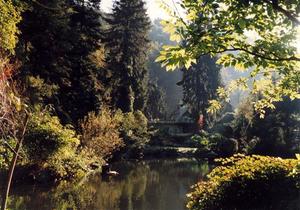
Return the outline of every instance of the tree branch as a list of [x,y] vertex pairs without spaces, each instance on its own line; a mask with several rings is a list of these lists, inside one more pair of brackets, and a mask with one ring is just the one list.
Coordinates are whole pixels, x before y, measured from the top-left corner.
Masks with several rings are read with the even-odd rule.
[[242,51],[252,55],[266,60],[273,61],[279,61],[277,62],[284,61],[300,61],[300,58],[295,56],[293,56],[285,58],[279,58],[281,57],[273,58],[269,57],[255,52],[253,52],[247,49],[243,48],[237,48],[233,46],[230,46],[233,48],[228,49],[224,49],[217,51],[210,51],[203,53],[198,56],[201,56],[208,55],[212,53],[217,54],[228,52]]
[[[253,52],[247,49],[243,48],[236,48],[232,46],[233,49],[231,51],[243,51],[254,56],[268,60],[273,61],[300,61],[300,58],[295,56],[293,56],[285,58],[279,58],[281,57],[273,58],[269,57],[255,52]],[[227,50],[229,51],[231,50]]]
[[16,152],[13,157],[11,162],[9,170],[8,177],[2,200],[1,210],[6,210],[7,202],[9,194],[11,183],[14,171],[19,154],[19,153],[21,149],[25,134],[28,122],[29,116],[26,112],[25,121],[24,119],[23,129],[21,133],[15,150]]
[[17,153],[12,147],[9,143],[4,140],[3,142],[8,149],[15,154],[17,154]]
[[271,1],[267,0],[264,0],[262,1],[268,4],[272,5],[273,8],[278,11],[285,15],[285,16],[295,24],[298,25],[300,25],[300,21],[297,19],[297,15],[295,14],[293,14],[289,11],[288,11],[281,7],[277,4],[275,4]]

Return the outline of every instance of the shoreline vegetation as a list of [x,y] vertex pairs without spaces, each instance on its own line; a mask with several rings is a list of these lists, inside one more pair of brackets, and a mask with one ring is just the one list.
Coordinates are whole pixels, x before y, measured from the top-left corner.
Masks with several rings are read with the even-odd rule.
[[[182,0],[180,6],[186,11],[187,19],[170,10],[167,5],[161,5],[170,13],[170,20],[152,21],[147,12],[147,2],[143,0],[115,0],[111,12],[103,12],[101,0],[80,1],[76,0],[0,0],[0,173],[3,191],[1,210],[6,210],[11,184],[53,184],[77,182],[91,173],[99,172],[106,163],[112,163],[118,160],[140,160],[144,158],[163,158],[194,157],[200,160],[217,160],[217,165],[208,175],[206,180],[195,185],[187,206],[190,210],[210,210],[232,208],[255,208],[261,204],[281,205],[281,199],[273,199],[279,191],[282,199],[299,196],[300,156],[292,157],[300,152],[300,103],[299,50],[294,44],[299,32],[300,0],[281,1],[233,0],[198,1]],[[249,41],[249,32],[257,34]]]
[[284,159],[276,157],[260,156],[256,155],[248,156],[237,154],[232,157],[217,160],[218,165],[209,173],[206,180],[200,182],[193,186],[192,192],[187,195],[189,200],[187,206],[191,210],[203,210],[226,209],[267,209],[271,208],[278,209],[287,209],[287,202],[299,198],[300,192],[300,162],[298,154],[298,159]]

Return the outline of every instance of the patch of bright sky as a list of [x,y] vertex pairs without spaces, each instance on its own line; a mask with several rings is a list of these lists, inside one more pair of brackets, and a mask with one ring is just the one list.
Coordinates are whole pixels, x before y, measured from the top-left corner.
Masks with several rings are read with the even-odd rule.
[[[178,3],[182,0],[144,0],[146,1],[148,13],[151,19],[154,20],[159,18],[162,19],[168,19],[169,16],[166,11],[163,10],[165,9],[160,8],[160,2],[164,2],[165,4],[169,6],[169,8],[173,10],[174,11],[178,11],[181,13],[183,13]],[[104,11],[108,12],[111,10],[114,0],[102,0],[102,2],[101,4]],[[300,52],[300,26],[298,29],[298,36],[296,41],[296,45],[298,49],[299,54]],[[247,35],[251,35],[248,37],[256,37],[256,35],[251,33]]]
[[[153,20],[160,18],[161,19],[168,19],[169,15],[161,8],[160,7],[160,3],[158,2],[163,2],[168,5],[169,5],[170,8],[174,9],[174,5],[176,5],[177,3],[177,8],[178,10],[180,9],[178,3],[181,0],[146,0],[147,7],[149,16]],[[108,12],[111,10],[114,0],[102,0],[102,2],[101,4],[104,11]]]

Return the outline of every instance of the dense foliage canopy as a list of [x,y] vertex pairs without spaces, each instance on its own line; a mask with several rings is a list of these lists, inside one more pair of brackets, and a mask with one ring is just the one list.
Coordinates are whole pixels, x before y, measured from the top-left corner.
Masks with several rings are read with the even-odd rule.
[[[291,99],[300,98],[299,91],[300,81],[299,77],[300,65],[300,57],[295,44],[300,22],[298,16],[300,9],[300,3],[298,0],[288,1],[273,1],[269,0],[257,1],[219,0],[215,1],[209,0],[183,0],[180,5],[186,13],[184,18],[177,14],[170,21],[166,21],[166,30],[170,32],[173,39],[178,41],[185,40],[184,45],[172,46],[166,46],[157,60],[162,62],[169,69],[174,69],[179,66],[185,65],[188,69],[194,61],[201,55],[220,56],[218,62],[225,66],[232,66],[241,72],[251,68],[251,75],[245,78],[241,78],[235,81],[225,90],[221,88],[218,91],[219,97],[224,100],[229,93],[238,87],[243,89],[248,88],[248,79],[252,82],[252,93],[260,93],[263,97],[255,103],[255,108],[260,111],[261,116],[263,117],[265,108],[274,108],[273,102],[282,100],[282,95],[289,96]],[[210,111],[214,111],[220,104],[216,101],[211,101],[213,107]]]

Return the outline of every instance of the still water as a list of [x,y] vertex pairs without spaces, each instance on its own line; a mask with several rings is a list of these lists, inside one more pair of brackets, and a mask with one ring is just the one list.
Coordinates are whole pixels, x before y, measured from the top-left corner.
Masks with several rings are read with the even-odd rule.
[[71,186],[68,184],[62,184],[54,189],[40,187],[19,187],[13,190],[9,205],[11,210],[185,210],[186,198],[186,193],[190,191],[190,186],[202,179],[211,170],[208,164],[204,162],[201,163],[191,159],[178,159],[176,160],[156,160],[137,162],[122,162],[114,164],[112,168],[120,173],[120,176],[107,178],[102,177],[98,174],[91,176],[84,182]]

